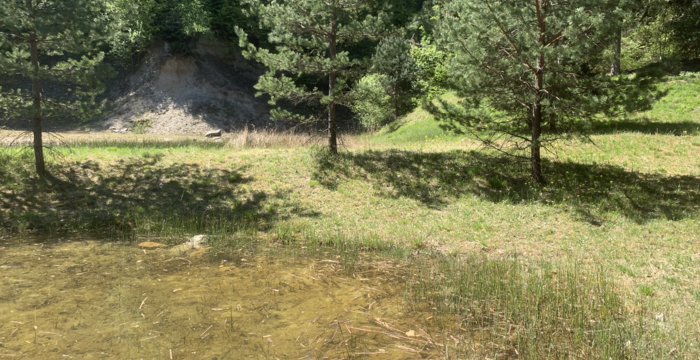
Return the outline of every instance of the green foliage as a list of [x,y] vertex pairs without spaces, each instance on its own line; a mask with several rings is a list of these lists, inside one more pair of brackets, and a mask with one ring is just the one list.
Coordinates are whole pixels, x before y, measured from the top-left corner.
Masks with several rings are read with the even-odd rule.
[[654,295],[655,292],[653,287],[649,285],[643,284],[644,285],[640,285],[638,288],[639,293],[644,296],[650,296]]
[[668,2],[671,14],[672,14],[669,23],[669,29],[672,35],[669,40],[675,45],[680,56],[686,58],[696,58],[700,57],[700,2],[691,0],[672,0]]
[[420,74],[418,81],[421,91],[426,94],[428,99],[433,99],[437,96],[445,93],[446,87],[447,74],[445,64],[449,57],[448,53],[442,50],[428,37],[424,37],[420,44],[413,45],[411,49],[411,55],[419,70]]
[[192,50],[192,43],[200,35],[209,31],[210,21],[210,14],[206,9],[202,0],[156,0],[156,5],[154,20],[154,33],[161,39],[169,43],[170,51],[176,53],[190,53]]
[[[271,95],[273,105],[279,99],[288,99],[295,103],[299,103],[316,100],[324,104],[334,103],[350,104],[347,94],[352,79],[363,73],[359,69],[367,65],[359,59],[351,60],[348,51],[339,51],[332,60],[327,54],[330,44],[329,35],[334,30],[338,45],[350,45],[368,37],[380,35],[382,26],[380,18],[368,15],[362,18],[366,6],[359,3],[342,0],[335,0],[329,3],[319,0],[305,0],[300,3],[284,2],[276,2],[266,6],[260,0],[247,0],[256,8],[255,12],[260,18],[261,26],[271,28],[270,41],[276,45],[276,52],[258,48],[247,42],[247,35],[240,30],[241,46],[248,50],[243,54],[259,61],[269,67],[269,71],[261,77],[256,89]],[[336,90],[326,96],[317,88],[310,89],[297,86],[295,78],[306,74],[321,77],[327,76],[333,72],[338,76]],[[329,25],[334,17],[338,20],[337,29],[331,30]],[[294,74],[295,79],[288,74]]]
[[[97,49],[106,42],[113,28],[107,10],[107,1],[84,0],[41,1],[33,0],[25,2],[0,2],[0,28],[4,29],[0,34],[0,68],[5,76],[17,80],[12,84],[21,84],[4,88],[0,95],[0,107],[5,115],[17,118],[28,118],[39,112],[44,119],[55,119],[63,117],[86,118],[100,110],[95,105],[95,97],[105,89],[101,79],[112,74],[111,68],[102,62],[105,54]],[[67,92],[60,95],[43,91],[40,109],[34,107],[29,89],[22,85],[30,79],[63,83]],[[38,47],[39,63],[38,69],[33,68],[30,56],[30,44],[34,36]]]
[[450,86],[460,99],[458,106],[443,100],[438,106],[428,102],[425,106],[449,129],[459,133],[469,133],[488,146],[521,154],[529,150],[533,178],[541,182],[540,148],[549,146],[558,139],[569,139],[586,134],[593,119],[601,114],[610,117],[619,116],[622,112],[649,107],[648,82],[644,77],[612,77],[592,72],[587,60],[598,56],[606,44],[610,44],[618,25],[610,15],[621,10],[618,6],[612,6],[605,0],[571,0],[554,3],[540,1],[511,3],[506,1],[487,3],[474,0],[456,0],[444,6],[434,35],[455,55],[449,59],[446,71]]
[[622,58],[626,68],[635,69],[659,62],[674,64],[684,59],[697,59],[700,55],[700,48],[698,40],[700,36],[700,3],[689,0],[645,0],[643,1],[628,1],[634,15],[629,17],[623,26],[624,30]]
[[239,39],[234,28],[239,27],[249,36],[250,39],[256,46],[269,47],[267,36],[270,30],[259,27],[259,20],[256,15],[250,14],[249,5],[243,4],[241,0],[209,0],[207,7],[211,20],[211,31],[217,38],[232,43],[238,43]]
[[108,41],[110,49],[109,54],[112,61],[119,65],[132,65],[132,55],[141,52],[149,46],[154,39],[154,31],[153,24],[157,5],[156,0],[113,0],[107,3],[108,15],[110,19],[111,26],[114,30]]
[[691,72],[681,71],[679,74],[680,77],[691,78],[696,78],[694,79],[700,78],[700,72]]
[[377,14],[384,11],[388,16],[389,22],[394,26],[398,28],[409,26],[413,22],[416,15],[422,10],[426,0],[369,0],[368,3],[373,14]]
[[629,15],[623,25],[622,51],[621,52],[623,69],[637,69],[652,63],[660,62],[674,55],[674,47],[671,41],[672,34],[669,30],[668,23],[671,18],[667,2],[654,0],[650,0],[638,4]]
[[152,121],[148,119],[139,119],[135,121],[134,126],[134,133],[138,134],[142,134],[146,132],[152,125]]
[[387,90],[390,86],[388,76],[381,74],[371,74],[362,78],[356,85],[354,90],[356,99],[352,105],[352,109],[357,115],[362,125],[371,132],[375,132],[380,127],[387,122],[393,119],[393,112],[392,99]]
[[419,91],[417,81],[419,77],[419,68],[411,54],[411,46],[404,39],[396,37],[390,37],[382,41],[377,48],[376,53],[372,60],[372,66],[371,71],[381,74],[385,76],[385,86],[391,98],[390,106],[393,111],[394,120],[413,109],[413,98],[419,95]]
[[[329,146],[332,152],[337,151],[336,132],[335,105],[351,106],[353,99],[350,89],[351,83],[363,76],[367,68],[367,63],[363,59],[353,58],[347,48],[368,39],[375,39],[384,34],[387,20],[384,14],[371,15],[367,3],[350,0],[320,0],[282,1],[270,3],[260,0],[245,0],[251,6],[252,12],[259,17],[261,27],[271,29],[268,40],[277,47],[274,52],[266,49],[258,48],[247,41],[247,36],[241,28],[237,29],[241,47],[245,48],[244,55],[257,60],[268,68],[268,72],[261,77],[256,87],[259,91],[270,95],[272,105],[282,98],[294,104],[308,103],[313,104],[319,103],[328,108]],[[328,78],[328,91],[324,92],[316,86],[309,86],[296,82],[304,76],[312,76],[318,79]],[[277,111],[272,116],[290,116],[289,112]]]

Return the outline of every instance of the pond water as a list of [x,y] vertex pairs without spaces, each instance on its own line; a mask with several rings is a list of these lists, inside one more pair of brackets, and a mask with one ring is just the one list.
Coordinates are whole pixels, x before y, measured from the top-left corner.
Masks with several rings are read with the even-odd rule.
[[340,358],[407,359],[436,357],[444,352],[445,335],[430,321],[430,314],[409,312],[403,298],[405,270],[399,265],[384,261],[370,262],[349,276],[336,256],[320,257],[277,255],[273,252],[255,254],[242,252],[228,260],[206,256],[206,249],[178,254],[168,249],[145,250],[134,244],[118,244],[93,241],[66,241],[53,243],[0,243],[0,358],[53,359],[330,359]]

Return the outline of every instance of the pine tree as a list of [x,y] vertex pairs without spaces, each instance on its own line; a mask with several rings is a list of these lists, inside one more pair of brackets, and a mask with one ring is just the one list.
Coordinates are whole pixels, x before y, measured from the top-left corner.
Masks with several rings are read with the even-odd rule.
[[[5,116],[17,118],[31,118],[33,123],[34,148],[36,171],[41,178],[47,175],[44,158],[42,121],[64,117],[76,117],[85,116],[92,112],[95,96],[105,89],[99,78],[109,74],[109,68],[101,64],[104,54],[96,50],[110,32],[104,3],[98,0],[14,0],[0,2],[0,69],[5,76],[14,79],[19,85],[0,91],[0,108]],[[47,81],[63,83],[69,93],[49,96],[42,90],[42,83]],[[24,79],[31,81],[30,90],[20,84]]]
[[[276,46],[276,51],[259,49],[247,42],[247,36],[238,28],[237,32],[247,57],[256,59],[268,68],[268,72],[259,79],[256,89],[271,96],[273,105],[278,99],[286,99],[296,104],[318,102],[326,106],[328,113],[328,145],[331,153],[338,153],[336,109],[337,105],[349,105],[353,102],[350,87],[352,81],[359,78],[367,68],[367,63],[361,59],[353,59],[346,48],[367,39],[375,39],[384,32],[386,19],[382,15],[372,16],[367,0],[274,0],[270,2],[261,0],[246,0],[259,18],[261,27],[272,29],[269,35],[269,42]],[[328,89],[325,94],[316,87],[311,88],[298,82],[299,76],[313,76],[328,79]],[[287,112],[279,110],[272,113],[274,117],[290,116]]]
[[457,105],[440,100],[439,105],[427,104],[427,108],[449,129],[459,132],[468,132],[487,145],[516,155],[529,152],[522,156],[530,161],[532,179],[543,181],[541,150],[559,139],[568,139],[585,134],[596,116],[614,117],[624,111],[647,107],[650,101],[648,82],[640,77],[610,77],[606,72],[594,73],[590,60],[598,57],[612,41],[618,28],[613,15],[621,10],[619,2],[604,0],[565,0],[554,2],[546,0],[451,0],[440,11],[441,16],[436,25],[435,36],[454,55],[450,60],[447,71],[450,86],[461,100]]
[[400,37],[390,37],[383,40],[377,48],[377,52],[372,59],[372,64],[371,71],[380,74],[385,75],[387,80],[388,91],[391,98],[394,120],[412,109],[412,102],[413,98],[419,95],[417,84],[419,73],[418,67],[410,53],[412,48],[409,43]]

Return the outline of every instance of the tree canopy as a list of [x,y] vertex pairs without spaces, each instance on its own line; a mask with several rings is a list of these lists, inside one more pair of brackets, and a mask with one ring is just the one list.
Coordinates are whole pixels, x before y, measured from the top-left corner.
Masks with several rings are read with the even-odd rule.
[[[37,173],[41,176],[46,175],[43,152],[42,121],[66,117],[84,117],[95,110],[94,104],[95,96],[104,90],[104,86],[100,80],[110,72],[109,66],[103,63],[104,53],[98,50],[110,32],[105,2],[92,0],[27,0],[0,2],[0,56],[0,68],[4,74],[16,80],[17,86],[0,90],[0,104],[5,116],[33,120],[34,148]],[[65,84],[67,93],[49,95],[41,88],[44,81],[52,81]],[[31,82],[31,86],[22,86],[24,80]]]
[[[346,0],[285,0],[268,2],[260,0],[247,0],[255,14],[259,17],[261,27],[270,28],[269,40],[275,47],[275,51],[258,48],[248,42],[245,33],[240,29],[241,46],[247,50],[243,53],[248,57],[255,59],[265,65],[268,69],[267,73],[261,77],[256,87],[259,91],[270,95],[272,105],[282,98],[296,104],[305,103],[320,103],[327,108],[329,149],[333,154],[338,150],[336,112],[336,105],[351,105],[353,99],[350,91],[353,80],[359,79],[368,66],[366,59],[353,58],[347,48],[364,40],[378,38],[385,33],[388,20],[384,13],[373,15],[368,1]],[[315,86],[310,87],[296,81],[303,75],[313,76],[320,80],[327,78],[327,88],[325,92]],[[279,110],[272,114],[277,117],[290,116],[291,114]]]
[[605,0],[523,1],[507,1],[453,0],[440,9],[441,15],[435,31],[436,37],[445,48],[455,55],[450,58],[447,70],[450,88],[462,99],[457,106],[443,100],[439,106],[431,103],[427,104],[428,109],[448,128],[457,132],[468,132],[493,148],[520,154],[525,150],[531,165],[532,178],[543,181],[541,150],[557,140],[585,134],[591,120],[600,115],[615,116],[619,111],[642,107],[648,103],[642,93],[646,84],[641,78],[613,77],[591,71],[592,63],[612,40],[618,25],[615,15],[621,10],[619,4]]

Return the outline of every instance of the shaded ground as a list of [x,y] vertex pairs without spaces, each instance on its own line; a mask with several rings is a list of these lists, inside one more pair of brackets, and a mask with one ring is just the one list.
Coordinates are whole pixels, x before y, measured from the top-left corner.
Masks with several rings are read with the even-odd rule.
[[[243,168],[219,169],[205,169],[196,164],[179,163],[171,164],[160,164],[163,154],[146,153],[139,157],[120,159],[111,164],[101,164],[95,161],[59,162],[51,164],[51,176],[44,181],[28,176],[24,180],[15,165],[30,161],[28,154],[15,161],[3,161],[0,175],[6,186],[0,196],[0,206],[5,210],[0,213],[0,220],[6,229],[52,232],[67,230],[119,231],[139,230],[146,233],[155,232],[171,227],[177,230],[199,232],[226,229],[233,231],[243,226],[266,229],[275,221],[280,219],[276,211],[292,206],[286,191],[273,192],[253,191],[243,186],[253,179],[242,175]],[[314,216],[314,212],[295,207],[287,213],[297,216]]]
[[655,219],[679,220],[686,218],[697,218],[700,211],[700,178],[695,176],[665,176],[661,174],[643,174],[627,170],[620,166],[583,164],[545,160],[544,169],[548,182],[543,187],[528,180],[527,163],[518,163],[513,159],[476,151],[455,150],[442,153],[431,153],[412,151],[386,150],[376,151],[346,152],[333,157],[322,152],[318,157],[318,168],[313,177],[330,189],[337,187],[339,177],[349,179],[360,179],[370,182],[382,196],[411,198],[431,207],[438,209],[466,195],[471,194],[492,202],[527,203],[538,203],[565,207],[578,214],[580,219],[595,224],[601,224],[600,214],[614,212],[640,223]]

